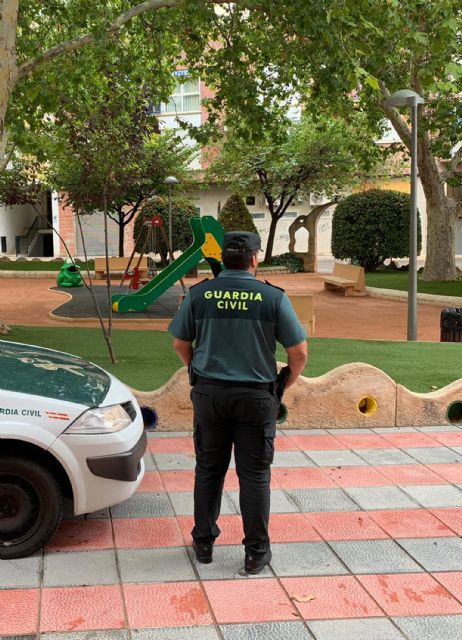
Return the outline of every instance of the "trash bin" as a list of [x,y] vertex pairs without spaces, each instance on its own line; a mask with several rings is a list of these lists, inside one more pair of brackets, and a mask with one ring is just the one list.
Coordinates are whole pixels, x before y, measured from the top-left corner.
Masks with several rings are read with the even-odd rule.
[[441,311],[440,326],[441,331],[440,338],[440,342],[462,342],[462,308],[448,308]]

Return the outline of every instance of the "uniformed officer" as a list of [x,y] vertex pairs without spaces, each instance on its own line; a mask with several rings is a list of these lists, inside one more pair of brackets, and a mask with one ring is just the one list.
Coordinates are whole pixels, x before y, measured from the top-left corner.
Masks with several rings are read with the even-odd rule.
[[240,507],[243,519],[246,573],[258,574],[271,560],[268,526],[270,506],[270,468],[274,454],[274,441],[279,403],[275,393],[275,382],[277,374],[275,355],[276,342],[281,343],[286,351],[291,372],[286,387],[292,385],[304,368],[307,356],[306,335],[284,290],[255,279],[261,240],[257,234],[245,232],[229,232],[224,235],[222,262],[226,268],[213,280],[204,281],[191,288],[169,328],[174,338],[173,347],[190,372],[194,417],[195,469],[193,546],[198,562],[212,563],[213,543],[221,532],[217,525],[225,476],[229,465],[233,445],[240,490]]

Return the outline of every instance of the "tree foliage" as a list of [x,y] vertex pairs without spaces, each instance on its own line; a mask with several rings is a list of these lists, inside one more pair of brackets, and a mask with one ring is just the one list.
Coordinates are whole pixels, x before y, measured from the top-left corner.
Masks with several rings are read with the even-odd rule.
[[[364,267],[366,271],[374,271],[383,264],[386,259],[393,258],[403,258],[409,256],[409,232],[410,196],[405,193],[389,190],[375,189],[350,195],[338,204],[333,215],[331,248],[333,256],[338,259],[349,259]],[[422,242],[421,233],[420,217],[418,213],[418,253],[420,252]]]
[[108,214],[119,226],[119,255],[123,256],[125,227],[131,222],[146,200],[154,195],[165,191],[164,178],[171,173],[175,173],[184,187],[188,182],[187,166],[194,152],[191,148],[186,146],[172,133],[166,132],[161,135],[157,119],[151,112],[152,91],[145,85],[138,87],[128,83],[125,76],[107,69],[98,91],[91,99],[78,97],[69,105],[66,100],[60,105],[55,120],[50,128],[50,137],[54,144],[48,144],[48,156],[55,188],[66,192],[67,203],[80,213],[89,214],[103,210],[103,195]]
[[233,194],[228,199],[221,210],[218,220],[226,232],[241,230],[256,233],[258,232],[251,215],[241,196],[237,194]]
[[[424,279],[455,279],[454,240],[455,221],[462,212],[462,204],[446,194],[445,183],[460,184],[462,153],[460,120],[462,116],[462,66],[460,53],[462,49],[462,18],[460,0],[345,0],[328,0],[324,2],[289,0],[283,3],[261,0],[247,0],[243,6],[240,2],[233,20],[226,18],[228,42],[227,52],[229,73],[238,65],[237,56],[241,55],[241,91],[251,92],[252,75],[257,95],[262,66],[266,61],[273,87],[266,85],[267,95],[263,107],[282,97],[287,86],[296,91],[310,113],[348,115],[354,110],[362,112],[372,128],[381,129],[389,118],[402,143],[401,148],[410,148],[410,123],[408,106],[394,108],[386,106],[385,99],[391,92],[410,87],[425,98],[425,105],[419,108],[419,130],[418,165],[427,205],[427,243]],[[252,39],[247,42],[251,64],[240,51],[235,57],[232,50],[243,34]],[[240,12],[245,8],[249,9],[245,19]],[[237,107],[233,117],[239,118]],[[231,100],[226,106],[234,107]],[[247,116],[244,109],[241,118]]]
[[209,172],[210,180],[225,184],[234,191],[242,193],[252,191],[263,195],[271,216],[270,231],[266,246],[265,262],[271,261],[276,225],[287,210],[298,198],[309,197],[310,192],[333,196],[356,182],[364,166],[371,166],[377,159],[377,148],[372,143],[369,132],[362,126],[347,123],[343,120],[305,117],[300,122],[284,127],[275,120],[272,127],[259,144],[249,144],[231,130],[219,156],[212,165]]

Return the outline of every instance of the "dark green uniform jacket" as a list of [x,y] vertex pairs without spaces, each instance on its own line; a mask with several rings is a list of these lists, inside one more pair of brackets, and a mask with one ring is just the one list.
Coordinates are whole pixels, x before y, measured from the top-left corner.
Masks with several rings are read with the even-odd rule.
[[273,382],[277,374],[275,357],[276,341],[286,348],[294,346],[306,339],[306,334],[298,319],[288,298],[283,290],[258,280],[246,270],[223,270],[216,279],[202,282],[192,287],[169,327],[170,333],[179,340],[195,342],[192,365],[194,370],[199,376],[214,379],[249,382]]

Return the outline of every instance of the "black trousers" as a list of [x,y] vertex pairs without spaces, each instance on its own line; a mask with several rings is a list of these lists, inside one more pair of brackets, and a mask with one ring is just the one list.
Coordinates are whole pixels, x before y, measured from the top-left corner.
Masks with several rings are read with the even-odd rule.
[[271,464],[274,456],[274,439],[276,431],[276,420],[279,402],[273,392],[267,389],[215,385],[199,382],[192,388],[191,395],[194,411],[194,439],[196,458],[194,497],[194,513],[195,525],[192,531],[192,537],[196,542],[213,543],[221,532],[216,523],[219,515],[225,476],[229,466],[233,445],[240,490],[239,498],[244,530],[243,544],[249,552],[262,553],[269,549],[270,543],[268,532],[270,497]]

